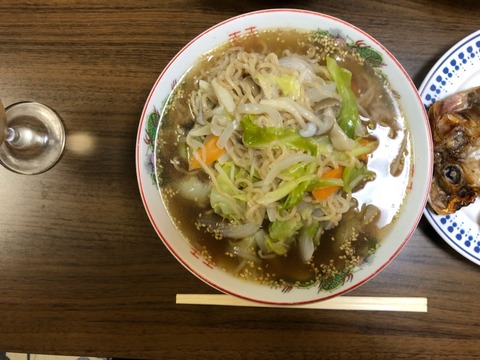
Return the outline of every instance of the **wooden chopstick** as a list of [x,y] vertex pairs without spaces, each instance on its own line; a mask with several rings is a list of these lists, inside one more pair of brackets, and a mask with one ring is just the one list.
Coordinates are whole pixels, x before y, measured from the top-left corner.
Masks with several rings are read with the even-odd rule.
[[388,311],[419,312],[428,312],[427,298],[421,297],[380,297],[358,296],[341,296],[323,301],[313,303],[297,305],[288,305],[264,304],[245,300],[228,295],[220,294],[176,294],[176,304],[205,305],[235,306],[252,307],[269,307],[288,308],[311,309],[346,310]]

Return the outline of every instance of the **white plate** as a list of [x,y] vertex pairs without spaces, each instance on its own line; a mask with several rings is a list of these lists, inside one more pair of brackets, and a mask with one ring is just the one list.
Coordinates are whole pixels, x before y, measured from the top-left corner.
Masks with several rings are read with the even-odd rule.
[[[165,245],[176,259],[197,277],[220,291],[249,300],[272,304],[300,304],[327,299],[347,292],[361,285],[373,277],[392,261],[410,237],[423,213],[431,180],[432,146],[428,121],[423,104],[414,85],[403,68],[397,61],[380,43],[358,28],[339,19],[326,15],[303,10],[285,9],[271,9],[241,15],[227,20],[210,28],[187,44],[172,60],[161,73],[148,97],[143,111],[138,130],[136,149],[136,168],[140,192],[145,208],[154,228]],[[324,291],[316,286],[299,288],[290,286],[280,287],[271,287],[242,280],[227,273],[199,255],[199,251],[190,245],[180,234],[171,220],[155,183],[154,170],[154,144],[160,115],[174,85],[193,64],[200,55],[218,45],[233,40],[240,34],[257,30],[281,28],[286,27],[325,32],[359,51],[368,52],[367,56],[376,59],[372,54],[380,55],[380,60],[377,65],[389,80],[407,119],[416,121],[409,121],[414,149],[414,169],[401,216],[396,220],[391,231],[376,253],[345,279],[341,285],[330,291]]]
[[[430,71],[424,80],[419,90],[422,99],[426,108],[434,102],[456,92],[480,85],[480,29],[459,42],[443,55]],[[437,215],[427,207],[424,212],[425,216],[437,232],[449,245],[466,258],[480,266],[480,200],[477,201],[451,215]]]

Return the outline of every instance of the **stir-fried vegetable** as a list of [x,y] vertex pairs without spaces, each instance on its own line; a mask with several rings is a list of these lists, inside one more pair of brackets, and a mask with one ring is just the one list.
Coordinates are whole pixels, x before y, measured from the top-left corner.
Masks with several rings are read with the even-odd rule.
[[323,232],[323,228],[321,227],[320,222],[311,222],[310,224],[302,227],[299,232],[298,239],[298,244],[300,255],[303,261],[306,262],[311,258],[316,247],[318,247],[320,242],[320,238]]
[[[324,229],[329,229],[340,221],[342,213],[330,209],[335,203],[348,202],[352,192],[364,181],[373,179],[375,175],[365,167],[368,155],[376,149],[377,141],[356,134],[357,128],[361,126],[355,95],[351,87],[351,73],[328,56],[322,77],[316,74],[316,68],[306,59],[288,57],[280,61],[289,70],[284,72],[262,72],[249,76],[246,85],[251,91],[249,101],[236,102],[236,94],[230,91],[230,85],[220,79],[200,83],[201,89],[209,94],[205,98],[214,105],[208,122],[206,113],[196,113],[197,122],[188,135],[187,144],[194,149],[189,158],[189,170],[203,169],[210,180],[209,202],[212,210],[224,220],[215,229],[225,236],[239,242],[232,245],[232,254],[243,253],[242,258],[247,259],[245,244],[258,248],[261,253],[268,256],[286,255],[292,248],[296,248],[303,262],[309,261],[318,245]],[[320,104],[323,99],[330,99],[329,105],[315,106],[299,99],[306,96],[309,101]],[[263,97],[257,101],[252,100],[253,95],[263,91]],[[298,76],[292,75],[292,70],[298,70]],[[306,89],[307,83],[316,85]],[[343,212],[348,211],[348,206],[343,206]],[[340,105],[340,114],[335,110]]]
[[343,173],[343,180],[344,184],[343,187],[344,191],[348,192],[352,192],[353,189],[366,179],[373,180],[375,177],[375,172],[369,171],[366,167],[362,167],[358,168],[354,166],[346,167]]
[[199,148],[198,151],[191,156],[189,164],[189,170],[193,170],[201,168],[200,162],[199,161],[199,157],[206,165],[210,165],[213,163],[226,151],[225,148],[221,148],[217,146],[218,136],[213,136],[208,139],[208,141],[204,144],[204,148]]
[[297,79],[290,75],[284,74],[280,76],[272,74],[260,74],[255,78],[260,84],[263,89],[268,89],[272,92],[275,87],[278,87],[281,93],[285,96],[291,97],[292,99],[296,99],[300,96],[300,92],[301,84]]
[[[305,201],[305,196],[311,195],[315,202],[321,203],[338,191],[350,193],[363,181],[373,179],[375,174],[367,169],[364,164],[364,157],[375,149],[377,144],[375,140],[365,139],[355,139],[353,148],[346,153],[334,149],[328,136],[301,137],[297,130],[272,126],[259,126],[254,123],[257,115],[245,115],[240,121],[243,145],[249,148],[261,150],[273,147],[285,147],[294,151],[291,155],[273,165],[265,178],[260,177],[256,168],[247,168],[237,165],[230,159],[220,163],[216,162],[221,155],[225,153],[225,149],[217,147],[217,136],[212,136],[192,155],[189,166],[191,170],[201,167],[198,157],[208,166],[214,165],[209,173],[214,180],[210,196],[210,204],[215,213],[233,222],[228,227],[246,229],[250,232],[257,232],[263,222],[252,223],[245,215],[251,205],[249,196],[244,192],[240,184],[244,181],[251,181],[254,187],[257,182],[269,186],[272,182],[277,183],[262,195],[255,199],[255,203],[279,214],[286,214],[298,206],[297,212],[300,216],[293,217],[286,220],[272,218],[270,225],[260,234],[263,251],[280,255],[286,255],[292,246],[296,245],[303,260],[308,262],[319,243],[323,228],[321,223],[309,221],[314,208]],[[321,158],[322,154],[330,156],[338,161],[348,163],[353,158],[361,159],[348,166],[332,166],[318,176],[321,168],[317,160]]]
[[309,180],[301,182],[297,186],[297,187],[288,194],[286,199],[281,208],[283,210],[290,210],[296,206],[303,198],[306,190],[310,183],[310,181]]
[[[311,192],[314,197],[317,202],[323,201],[333,194],[336,191],[341,188],[340,183],[339,185],[327,186],[318,186]],[[339,168],[334,168],[328,171],[321,176],[322,179],[341,179],[344,171],[343,167],[337,167]]]
[[214,211],[223,217],[234,221],[237,223],[242,223],[245,217],[244,214],[247,208],[247,199],[245,194],[237,186],[234,182],[235,177],[241,172],[232,162],[227,162],[222,165],[215,163],[215,170],[217,175],[215,179],[217,187],[213,187],[210,198],[210,203]]
[[327,56],[326,59],[327,69],[335,82],[337,91],[342,96],[342,104],[338,124],[349,137],[353,139],[355,136],[355,129],[359,120],[359,113],[355,95],[351,87],[351,81],[352,73],[348,70],[339,66],[337,62],[331,57]]
[[279,185],[275,190],[268,192],[261,198],[257,202],[262,205],[268,205],[282,199],[287,196],[303,183],[312,181],[316,176],[313,174],[309,174],[290,181],[285,182]]
[[272,127],[261,127],[254,124],[252,120],[252,116],[244,116],[241,121],[241,125],[243,129],[243,141],[246,146],[262,149],[267,147],[272,143],[277,142],[289,147],[303,150],[312,155],[317,155],[318,151],[317,145],[313,139],[300,136],[299,132],[296,130],[288,128]]

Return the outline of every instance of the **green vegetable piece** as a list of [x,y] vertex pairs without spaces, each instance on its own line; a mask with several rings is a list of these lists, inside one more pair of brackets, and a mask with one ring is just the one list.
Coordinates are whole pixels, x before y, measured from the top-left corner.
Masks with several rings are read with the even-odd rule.
[[305,151],[314,156],[318,156],[318,150],[317,143],[310,138],[304,138],[294,129],[274,127],[261,127],[254,124],[252,120],[253,116],[251,115],[246,115],[241,121],[241,125],[243,129],[243,142],[245,146],[262,149],[265,148],[273,142],[278,142],[284,144],[289,147]]
[[306,190],[310,183],[310,181],[307,181],[300,183],[295,189],[288,194],[286,199],[284,203],[281,208],[281,210],[290,210],[298,204],[302,199]]
[[285,242],[289,242],[293,241],[296,233],[302,226],[302,222],[294,219],[283,221],[277,220],[271,223],[269,227],[269,235],[272,239]]
[[[318,178],[314,176],[313,180],[310,180],[299,183],[296,188],[291,191],[287,196],[285,201],[281,207],[281,210],[290,210],[300,202],[303,198],[304,194],[310,186],[311,183]],[[304,163],[299,163],[293,165],[287,169],[283,173],[284,175],[288,175],[297,179],[303,176],[316,174],[318,168],[317,164],[311,163],[306,164]]]
[[238,223],[243,222],[246,210],[246,205],[244,202],[237,200],[230,195],[225,193],[219,192],[216,188],[212,188],[210,195],[210,203],[214,212],[220,215],[225,218],[232,220]]
[[349,137],[353,139],[355,138],[355,129],[359,120],[359,114],[355,95],[351,88],[351,81],[352,73],[348,70],[339,66],[337,62],[331,57],[327,56],[326,61],[327,68],[332,78],[335,82],[337,91],[342,98],[342,104],[339,117],[339,121],[338,123],[340,127],[347,135]]
[[221,166],[219,163],[215,163],[216,177],[216,181],[218,185],[218,189],[214,187],[210,194],[210,204],[215,212],[225,218],[238,222],[242,222],[244,219],[247,206],[246,204],[247,200],[246,195],[235,184],[233,178],[239,174],[244,175],[242,169],[237,168],[233,162],[227,162]]
[[320,228],[320,222],[315,221],[308,225],[304,226],[300,229],[299,234],[299,238],[303,237],[308,239],[313,242],[314,246],[316,247],[319,245],[322,232]]
[[301,85],[300,81],[296,78],[288,74],[284,74],[280,76],[272,74],[260,74],[255,76],[255,78],[259,83],[263,90],[267,93],[273,92],[273,89],[279,89],[282,94],[293,99],[299,99],[301,90]]
[[373,180],[375,177],[375,173],[369,170],[365,167],[358,168],[354,166],[344,168],[343,179],[343,188],[345,192],[350,192],[365,179],[369,180]]
[[276,77],[276,81],[282,93],[286,96],[290,97],[294,99],[298,99],[300,96],[300,82],[295,78],[287,74],[284,74],[284,75]]
[[306,191],[311,191],[317,188],[322,188],[333,187],[337,186],[342,187],[344,186],[344,182],[342,179],[332,178],[320,178],[316,177],[313,181],[312,180],[306,189]]
[[358,138],[355,147],[351,150],[351,154],[355,157],[359,157],[359,156],[372,153],[378,146],[378,140],[372,140],[365,142],[367,143],[361,143]]
[[222,191],[230,195],[239,195],[242,193],[241,192],[233,182],[229,176],[230,164],[226,164],[222,167],[219,163],[215,164],[215,168],[217,172],[217,175],[216,179],[219,186]]
[[302,176],[306,174],[306,164],[304,163],[298,163],[289,167],[281,172],[282,175],[295,178]]
[[289,246],[285,243],[281,241],[276,241],[272,239],[268,236],[266,236],[266,240],[265,242],[267,249],[277,254],[278,255],[284,255],[288,252],[289,248]]
[[316,174],[309,174],[300,177],[294,180],[288,181],[283,183],[276,189],[272,191],[266,193],[262,198],[258,200],[258,203],[265,206],[277,201],[285,197],[291,192],[295,190],[301,183],[306,182],[311,183],[309,182],[316,178]]

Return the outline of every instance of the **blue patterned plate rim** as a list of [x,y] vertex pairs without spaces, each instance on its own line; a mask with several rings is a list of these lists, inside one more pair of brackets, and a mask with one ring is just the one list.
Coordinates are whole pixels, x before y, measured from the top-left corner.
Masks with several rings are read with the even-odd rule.
[[[480,85],[480,29],[464,38],[447,51],[437,62],[429,72],[419,88],[419,93],[426,108],[436,101],[452,93]],[[476,264],[480,265],[480,199],[451,215],[437,215],[427,206],[424,212],[425,216],[437,233],[454,249],[463,256]]]

